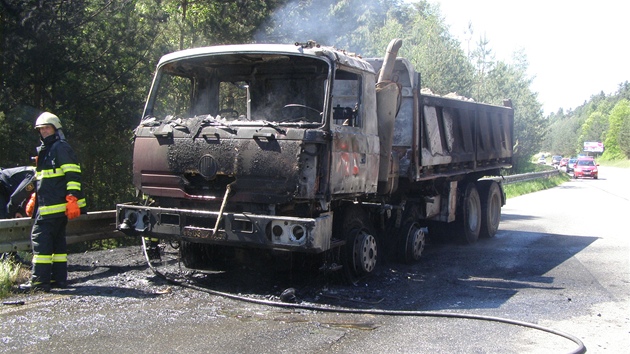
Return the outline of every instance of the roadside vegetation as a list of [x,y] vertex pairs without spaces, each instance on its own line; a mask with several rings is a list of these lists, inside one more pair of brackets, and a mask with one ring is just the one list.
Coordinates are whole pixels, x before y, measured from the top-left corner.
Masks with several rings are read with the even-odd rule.
[[3,258],[0,264],[0,298],[4,298],[11,294],[11,290],[13,285],[19,283],[25,282],[28,278],[31,270],[24,266],[20,263],[13,260],[9,258],[5,259]]
[[539,191],[547,189],[552,188],[570,180],[570,176],[564,172],[560,172],[558,175],[548,178],[543,178],[532,181],[519,182],[517,183],[506,185],[504,187],[505,192],[508,199],[522,195]]

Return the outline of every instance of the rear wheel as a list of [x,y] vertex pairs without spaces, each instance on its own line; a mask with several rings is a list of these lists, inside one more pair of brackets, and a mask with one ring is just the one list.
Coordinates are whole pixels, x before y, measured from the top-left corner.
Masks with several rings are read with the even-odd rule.
[[480,237],[483,238],[490,238],[495,236],[499,226],[501,215],[502,199],[500,187],[496,182],[491,182],[484,186],[481,190],[482,195],[481,204],[482,218],[481,222]]
[[478,240],[480,232],[482,216],[480,199],[478,191],[474,183],[471,182],[467,184],[464,194],[463,201],[460,206],[459,221],[456,222],[459,230],[460,238],[464,243],[470,244],[474,243]]

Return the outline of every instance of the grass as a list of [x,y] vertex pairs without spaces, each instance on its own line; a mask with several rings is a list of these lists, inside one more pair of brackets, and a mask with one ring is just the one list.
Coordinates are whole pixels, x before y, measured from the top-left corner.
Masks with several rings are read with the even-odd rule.
[[532,181],[520,182],[512,184],[506,185],[504,187],[507,199],[530,193],[551,188],[559,185],[571,179],[568,174],[562,172],[555,176],[549,178],[539,179]]
[[618,160],[610,161],[600,160],[596,160],[596,162],[602,166],[606,166],[624,168],[630,168],[630,160]]
[[18,262],[16,262],[11,259],[3,259],[0,262],[0,298],[4,298],[11,294],[11,289],[13,284],[25,282],[28,278],[30,273],[28,269],[26,269]]

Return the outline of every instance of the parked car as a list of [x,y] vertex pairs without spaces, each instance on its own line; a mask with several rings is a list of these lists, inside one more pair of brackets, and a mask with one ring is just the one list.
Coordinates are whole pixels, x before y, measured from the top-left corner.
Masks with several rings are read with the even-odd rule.
[[538,164],[544,164],[542,165],[546,164],[546,159],[544,157],[540,157],[538,160]]
[[568,173],[573,172],[574,167],[576,162],[577,162],[577,158],[570,158],[567,163],[566,172]]
[[559,167],[565,167],[565,169],[568,163],[569,159],[570,158],[562,158],[559,164]]
[[557,166],[559,165],[562,158],[563,157],[559,155],[556,155],[552,156],[552,165]]
[[594,179],[598,179],[598,166],[600,165],[595,163],[594,159],[590,158],[579,158],[576,163],[574,169],[574,177],[575,179],[579,178],[590,177]]

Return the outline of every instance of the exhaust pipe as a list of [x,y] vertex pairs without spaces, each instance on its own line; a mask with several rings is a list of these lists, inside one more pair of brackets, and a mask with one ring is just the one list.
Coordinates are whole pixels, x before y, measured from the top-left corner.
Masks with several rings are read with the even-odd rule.
[[380,156],[377,193],[382,194],[391,194],[397,189],[398,175],[398,159],[392,156],[392,149],[394,126],[395,119],[401,104],[401,94],[399,84],[391,82],[398,52],[402,44],[402,39],[393,39],[389,44],[385,55],[383,64],[380,71],[376,87],[377,109],[378,128],[379,134]]

